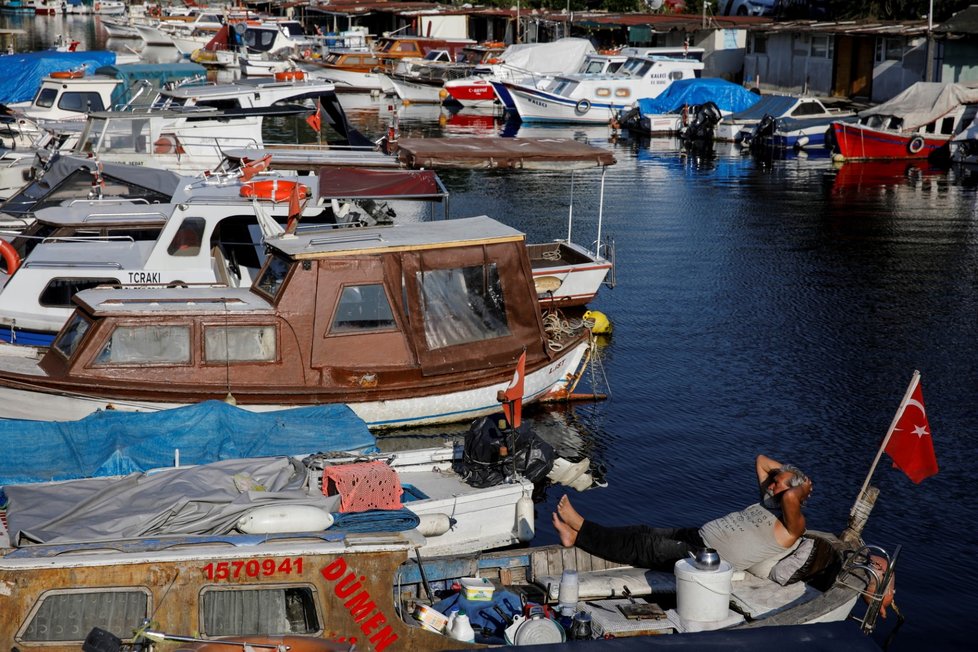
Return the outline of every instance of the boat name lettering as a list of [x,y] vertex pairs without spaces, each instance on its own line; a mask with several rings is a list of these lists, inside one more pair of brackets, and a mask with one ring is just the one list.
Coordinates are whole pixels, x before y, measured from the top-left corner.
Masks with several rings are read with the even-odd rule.
[[243,575],[249,577],[267,576],[287,574],[302,574],[303,558],[289,558],[277,563],[275,559],[267,558],[262,560],[254,559],[212,563],[203,566],[202,570],[207,580],[216,581],[236,579]]
[[369,592],[361,586],[366,580],[365,575],[359,575],[354,571],[348,571],[348,566],[344,557],[340,557],[321,570],[322,576],[329,582],[335,582],[333,589],[336,596],[345,600],[344,605],[373,645],[376,652],[381,652],[392,643],[397,642],[398,636],[389,624],[389,620],[385,613],[377,606]]
[[161,283],[159,272],[129,272],[129,283],[133,284],[140,283],[150,283],[157,284]]

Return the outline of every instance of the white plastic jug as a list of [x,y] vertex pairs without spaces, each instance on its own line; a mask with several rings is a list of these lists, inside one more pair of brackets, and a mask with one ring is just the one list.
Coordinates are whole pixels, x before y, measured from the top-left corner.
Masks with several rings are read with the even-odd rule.
[[456,610],[450,614],[446,630],[452,638],[465,642],[474,642],[475,634],[467,615],[464,611]]

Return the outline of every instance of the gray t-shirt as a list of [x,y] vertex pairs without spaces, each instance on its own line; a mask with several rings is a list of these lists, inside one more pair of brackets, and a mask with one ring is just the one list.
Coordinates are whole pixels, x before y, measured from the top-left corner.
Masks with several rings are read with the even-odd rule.
[[784,556],[789,550],[778,543],[775,537],[775,525],[778,521],[777,517],[759,503],[755,503],[743,510],[732,513],[704,524],[698,532],[707,545],[717,550],[722,559],[728,562],[737,570],[743,570],[776,556]]

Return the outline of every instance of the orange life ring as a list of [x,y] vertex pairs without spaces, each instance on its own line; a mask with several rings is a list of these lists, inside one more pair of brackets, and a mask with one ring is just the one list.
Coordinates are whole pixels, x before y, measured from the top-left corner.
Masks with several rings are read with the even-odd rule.
[[56,79],[75,79],[80,78],[84,76],[84,72],[80,70],[74,70],[70,71],[58,71],[50,73],[50,77]]
[[8,276],[12,276],[19,268],[21,264],[21,259],[19,254],[12,244],[4,240],[0,239],[0,256],[6,264],[6,272]]
[[305,77],[305,73],[300,70],[287,70],[289,71],[276,72],[274,76],[276,81],[302,81]]
[[181,154],[185,153],[184,149],[174,135],[165,134],[160,136],[154,143],[154,154]]
[[309,188],[300,183],[286,180],[274,179],[270,180],[256,181],[243,184],[239,192],[242,197],[280,202],[289,200],[294,188],[298,186],[299,200],[304,199],[309,196]]

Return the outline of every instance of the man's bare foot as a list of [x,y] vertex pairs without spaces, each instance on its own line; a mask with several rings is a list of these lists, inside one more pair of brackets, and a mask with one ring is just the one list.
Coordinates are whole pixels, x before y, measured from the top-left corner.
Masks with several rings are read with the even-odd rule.
[[575,544],[578,532],[561,520],[561,519],[555,511],[552,516],[553,525],[558,533],[561,543],[565,547],[573,547]]
[[583,525],[584,519],[571,504],[568,497],[565,493],[559,501],[557,507],[557,513],[563,522],[575,531],[579,531]]

